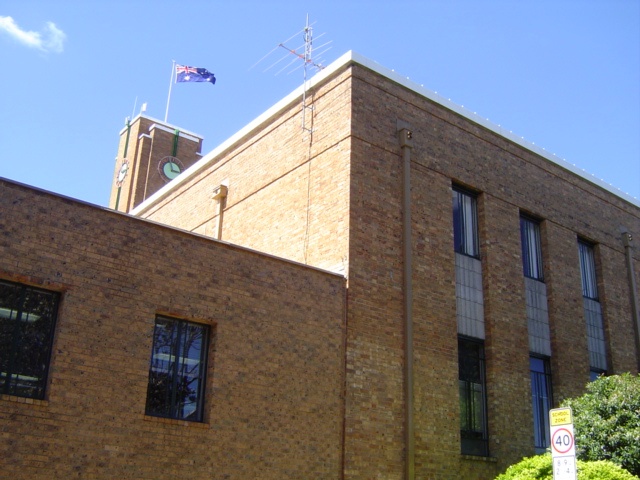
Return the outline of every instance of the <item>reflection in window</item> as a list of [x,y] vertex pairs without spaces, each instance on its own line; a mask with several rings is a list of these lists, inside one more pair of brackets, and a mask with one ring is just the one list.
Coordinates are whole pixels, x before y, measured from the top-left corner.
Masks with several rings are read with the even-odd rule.
[[44,398],[54,330],[59,300],[59,293],[34,288],[24,285],[1,281],[0,286],[0,393],[36,399]]
[[147,393],[146,410],[147,415],[193,421],[203,421],[203,400],[209,332],[208,326],[165,317],[158,317],[155,324]]

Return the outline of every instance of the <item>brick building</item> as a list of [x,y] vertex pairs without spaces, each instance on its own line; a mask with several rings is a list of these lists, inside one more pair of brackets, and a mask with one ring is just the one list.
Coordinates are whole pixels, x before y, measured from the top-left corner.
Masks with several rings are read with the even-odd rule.
[[[201,138],[142,115],[122,130],[109,211],[8,182],[2,182],[0,284],[9,292],[36,291],[51,296],[49,310],[58,314],[51,333],[52,350],[37,381],[16,381],[9,370],[0,404],[0,452],[11,475],[45,478],[52,464],[59,476],[145,478],[171,478],[185,471],[194,478],[490,479],[512,463],[547,447],[546,411],[567,397],[578,395],[594,375],[638,371],[638,289],[640,257],[630,235],[640,233],[640,204],[587,177],[561,161],[356,54],[349,53],[315,76],[306,87],[303,106],[301,87],[214,150],[200,156]],[[176,340],[177,350],[165,350],[170,335],[195,340],[196,348]],[[167,374],[180,361],[198,374]],[[24,306],[6,307],[1,308],[45,316]]]

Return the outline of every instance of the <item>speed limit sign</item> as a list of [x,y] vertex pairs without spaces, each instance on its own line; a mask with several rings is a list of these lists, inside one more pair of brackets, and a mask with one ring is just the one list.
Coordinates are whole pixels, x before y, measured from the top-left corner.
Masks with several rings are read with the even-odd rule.
[[553,464],[553,480],[576,480],[577,476],[575,450],[575,442],[572,413],[571,409],[567,407],[549,410],[551,448]]
[[551,444],[553,451],[560,455],[575,455],[575,449],[573,429],[572,424],[567,426],[552,428],[551,435]]

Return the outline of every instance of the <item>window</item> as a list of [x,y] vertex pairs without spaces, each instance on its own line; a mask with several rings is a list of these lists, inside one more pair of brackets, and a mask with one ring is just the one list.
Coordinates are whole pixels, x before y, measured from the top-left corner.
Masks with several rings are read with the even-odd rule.
[[488,436],[486,414],[485,369],[484,348],[483,343],[459,338],[459,389],[460,411],[461,453],[471,455],[488,456]]
[[0,393],[36,399],[44,399],[53,337],[59,301],[59,293],[39,289],[20,284],[0,281]]
[[596,275],[596,271],[593,246],[581,240],[578,241],[581,274],[583,297],[595,300],[598,300],[598,295]]
[[540,227],[539,223],[527,217],[521,216],[520,222],[522,257],[524,274],[526,277],[538,280],[543,282],[543,274],[540,235]]
[[475,195],[460,189],[454,187],[453,192],[453,213],[454,235],[454,248],[456,252],[474,257],[479,257],[478,225],[477,224],[477,199]]
[[580,239],[579,238],[578,243],[582,288],[584,313],[586,322],[588,344],[590,363],[590,376],[592,380],[597,375],[606,373],[608,367],[606,341],[602,308],[598,298],[598,293],[595,260],[594,249],[592,245]]
[[209,331],[208,326],[166,317],[158,317],[155,324],[149,374],[146,408],[147,415],[192,421],[203,421],[203,406],[207,351],[208,351]]
[[534,430],[535,449],[537,453],[544,453],[550,444],[549,437],[549,432],[548,413],[551,407],[552,402],[551,391],[551,380],[549,359],[532,356],[530,358],[530,369]]

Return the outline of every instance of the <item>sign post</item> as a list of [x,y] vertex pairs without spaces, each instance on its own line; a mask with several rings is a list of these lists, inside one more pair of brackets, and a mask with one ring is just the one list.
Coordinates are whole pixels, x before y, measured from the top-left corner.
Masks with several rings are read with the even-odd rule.
[[570,407],[560,408],[549,410],[550,428],[550,433],[554,480],[577,480],[577,475],[575,449],[575,439],[574,435],[572,411]]

